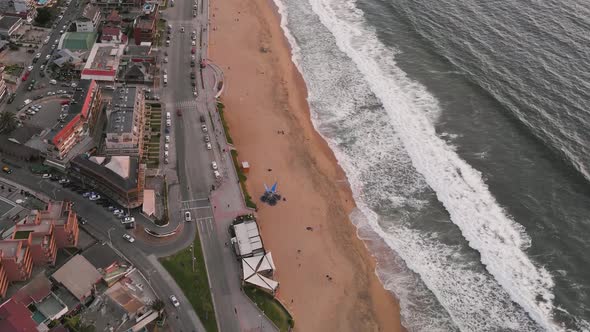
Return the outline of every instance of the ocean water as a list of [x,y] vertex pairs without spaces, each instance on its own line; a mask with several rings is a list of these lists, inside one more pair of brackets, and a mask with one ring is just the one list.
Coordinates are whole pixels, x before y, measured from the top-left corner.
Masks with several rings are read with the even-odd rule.
[[379,263],[377,272],[385,287],[400,300],[403,323],[410,331],[590,331],[590,136],[590,55],[590,4],[582,0],[517,1],[449,0],[432,1],[400,0],[274,0],[282,17],[282,26],[293,49],[293,59],[307,83],[313,123],[327,141],[348,176],[358,208],[350,217]]

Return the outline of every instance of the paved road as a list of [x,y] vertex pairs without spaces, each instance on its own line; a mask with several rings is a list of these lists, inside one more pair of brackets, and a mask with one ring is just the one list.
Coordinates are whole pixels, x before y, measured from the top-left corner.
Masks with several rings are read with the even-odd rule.
[[[216,109],[215,90],[218,80],[211,65],[201,70],[198,64],[193,68],[190,67],[191,51],[191,31],[197,31],[197,61],[207,58],[207,31],[208,1],[199,1],[197,5],[197,18],[192,17],[194,3],[185,0],[166,10],[164,17],[172,27],[172,36],[170,46],[165,48],[168,53],[169,63],[175,65],[164,65],[168,70],[168,85],[160,94],[171,113],[175,114],[177,109],[181,109],[182,117],[174,116],[174,146],[176,150],[176,167],[181,186],[181,211],[190,210],[196,218],[208,272],[217,319],[221,331],[250,331],[255,330],[276,331],[275,327],[261,313],[240,290],[240,270],[234,256],[225,244],[229,242],[228,225],[236,215],[247,212],[244,208],[235,172]],[[191,85],[190,70],[196,71],[198,97],[194,98]],[[213,178],[212,161],[217,162],[222,178],[218,180]],[[210,197],[217,200],[219,207],[200,204]],[[212,150],[207,150],[203,135],[210,135]],[[200,116],[204,116],[208,130],[204,133],[201,128]],[[217,218],[217,212],[228,209],[228,214],[221,219]],[[216,188],[211,197],[212,185]],[[186,32],[180,32],[182,26]],[[216,212],[214,219],[212,209]]]
[[[194,224],[187,224],[180,236],[169,242],[163,244],[142,242],[138,240],[131,244],[124,240],[122,236],[126,231],[118,219],[101,206],[81,197],[79,194],[63,188],[58,184],[30,174],[25,167],[20,169],[14,168],[11,175],[1,174],[3,181],[12,181],[24,187],[26,191],[43,193],[53,200],[69,200],[75,203],[75,208],[79,215],[90,221],[83,227],[96,237],[106,242],[112,243],[113,247],[123,253],[131,263],[146,275],[157,295],[165,301],[171,317],[168,321],[174,331],[205,331],[202,324],[181,290],[164,268],[160,265],[156,258],[166,256],[176,252],[182,248],[187,248],[194,239],[195,229]],[[180,308],[176,309],[167,300],[171,294],[175,294],[181,303]]]
[[[40,67],[45,61],[47,55],[53,52],[52,48],[54,41],[59,39],[61,37],[60,30],[67,22],[75,20],[84,7],[80,6],[77,6],[77,1],[72,1],[71,5],[67,7],[66,11],[60,21],[56,21],[57,25],[50,35],[50,39],[47,44],[41,46],[41,49],[36,51],[41,54],[41,56],[37,63],[33,64],[34,68],[25,82],[22,82],[16,90],[16,96],[12,104],[8,105],[4,104],[6,110],[14,112],[18,111],[18,107],[23,104],[25,99],[32,99],[32,96],[38,95],[40,91],[33,90],[31,91],[27,91],[27,87],[34,78],[37,82],[37,84],[42,83],[48,86],[50,78],[46,76],[44,78],[39,75]],[[51,86],[57,89],[62,89],[59,85],[57,86]],[[43,90],[44,93],[50,89]]]

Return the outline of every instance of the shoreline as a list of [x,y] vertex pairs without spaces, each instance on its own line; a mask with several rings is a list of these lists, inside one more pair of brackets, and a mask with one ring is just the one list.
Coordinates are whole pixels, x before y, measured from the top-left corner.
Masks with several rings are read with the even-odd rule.
[[[348,217],[356,206],[345,174],[327,143],[314,128],[307,99],[307,88],[302,76],[292,61],[291,47],[280,25],[281,16],[275,3],[268,0],[255,0],[248,2],[227,0],[212,2],[210,6],[210,44],[209,57],[224,70],[228,88],[221,97],[226,107],[225,113],[240,160],[248,160],[252,166],[246,182],[249,192],[257,203],[260,227],[266,247],[273,253],[277,265],[276,278],[281,284],[277,296],[291,312],[295,320],[295,331],[318,331],[334,329],[345,331],[402,331],[399,305],[391,293],[384,288],[376,274],[376,261],[364,242],[357,236],[357,230]],[[264,184],[270,185],[277,180],[279,192],[287,199],[272,207],[258,201]]]

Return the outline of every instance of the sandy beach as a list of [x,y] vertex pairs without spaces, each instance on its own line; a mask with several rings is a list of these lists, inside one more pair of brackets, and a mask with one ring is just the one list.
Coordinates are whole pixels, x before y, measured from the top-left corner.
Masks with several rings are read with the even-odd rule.
[[[402,331],[397,301],[382,287],[374,272],[376,264],[362,242],[356,236],[356,228],[349,222],[348,215],[355,206],[345,176],[324,140],[316,133],[310,120],[305,84],[291,60],[289,46],[283,35],[274,5],[266,0],[213,0],[210,7],[211,33],[209,57],[224,70],[226,79],[225,91],[222,97],[233,140],[239,153],[239,159],[249,161],[251,168],[246,185],[259,206],[258,214],[265,246],[272,252],[277,266],[276,279],[281,283],[278,297],[289,309],[294,316],[297,331]],[[258,202],[265,183],[270,185],[276,181],[285,200],[273,207]]]

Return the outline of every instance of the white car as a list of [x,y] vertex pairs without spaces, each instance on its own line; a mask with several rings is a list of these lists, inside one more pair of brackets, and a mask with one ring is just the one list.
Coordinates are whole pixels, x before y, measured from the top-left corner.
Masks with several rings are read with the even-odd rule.
[[213,170],[217,170],[218,168],[217,164],[214,160],[211,164]]
[[169,135],[165,135],[165,143],[169,143],[170,141],[170,136]]
[[201,128],[203,132],[207,132],[208,130],[206,125],[204,123],[201,127]]
[[33,70],[35,68],[32,66],[28,66],[27,69],[29,72]]
[[216,170],[213,172],[216,179],[222,178],[221,177],[221,173],[220,175],[219,171]]
[[131,236],[128,234],[123,234],[123,238],[129,242],[131,243],[135,242],[135,239]]
[[191,43],[192,46],[196,46],[196,41],[193,40]]
[[46,174],[48,173],[44,174],[43,175],[42,177],[43,179],[47,179],[51,178],[51,174]]
[[49,53],[48,55],[46,55],[45,59],[48,60],[52,57],[51,56]]
[[169,159],[167,158],[165,158],[164,161],[165,164],[168,164],[169,163]]
[[89,198],[90,201],[95,201],[100,199],[101,197],[101,196],[97,194],[95,195],[91,195]]
[[181,33],[184,33],[185,30],[184,27],[181,27]]
[[173,294],[172,296],[171,294],[170,299],[174,307],[179,307],[180,305],[179,301],[177,299]]
[[206,143],[206,146],[207,150],[211,150],[212,148],[211,144],[210,143]]
[[168,57],[165,57],[164,59],[164,63],[168,63]]
[[166,159],[169,155],[169,152],[167,151],[164,152],[164,156]]
[[35,56],[36,59],[37,57],[37,59],[41,57],[41,53],[37,53]]
[[169,150],[169,144],[165,144],[164,146],[164,150],[167,151]]
[[124,213],[124,211],[120,209],[116,209],[112,211],[114,215],[116,215]]
[[166,126],[169,127],[171,126],[171,120],[166,120]]
[[192,219],[190,211],[185,211],[184,216],[185,222],[190,222]]
[[135,221],[134,217],[125,217],[124,220],[125,223],[130,223]]

